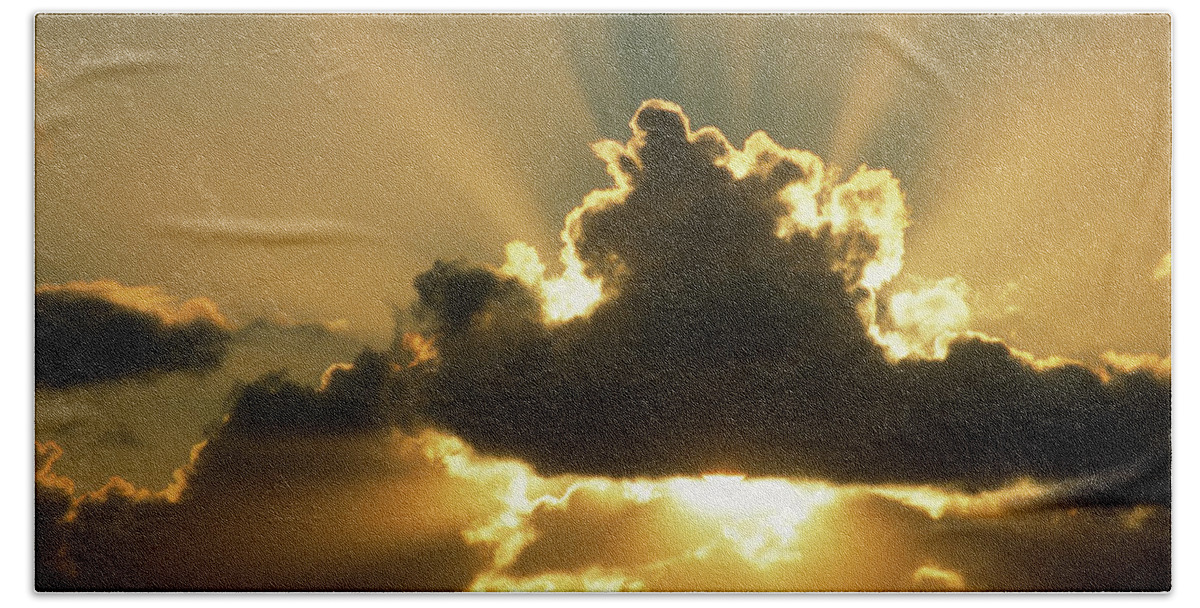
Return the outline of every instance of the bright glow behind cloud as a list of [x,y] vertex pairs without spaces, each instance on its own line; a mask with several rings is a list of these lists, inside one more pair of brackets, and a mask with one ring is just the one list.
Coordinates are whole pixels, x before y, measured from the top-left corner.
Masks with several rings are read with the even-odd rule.
[[[692,562],[734,558],[745,568],[768,575],[787,564],[813,569],[829,568],[819,560],[836,549],[827,545],[828,530],[816,533],[842,518],[848,505],[874,497],[908,507],[934,521],[949,515],[960,517],[993,517],[1024,508],[1046,494],[1047,488],[1028,479],[991,492],[968,494],[931,486],[836,486],[824,482],[777,478],[752,478],[728,474],[652,479],[619,479],[573,476],[541,477],[523,462],[481,456],[457,438],[429,431],[413,438],[426,458],[445,467],[447,476],[480,487],[504,508],[475,522],[462,533],[468,542],[493,549],[492,569],[479,575],[472,587],[477,590],[633,590],[654,588],[649,581]],[[580,571],[547,571],[526,575],[514,574],[541,543],[556,543],[554,536],[576,526],[583,531],[611,518],[629,517],[639,509],[657,513],[672,525],[655,529],[653,544],[677,548],[673,555],[656,557],[631,553],[611,556],[624,567],[591,566]],[[913,572],[913,585],[940,583],[963,589],[962,575],[944,569]],[[567,530],[549,526],[549,522],[563,522]]]
[[[790,211],[778,221],[775,236],[785,240],[800,232],[813,236],[827,230],[847,255],[832,267],[872,295],[861,312],[867,330],[893,361],[909,357],[944,358],[949,340],[967,328],[970,315],[963,297],[967,288],[961,279],[947,278],[917,293],[899,292],[891,297],[891,322],[886,330],[876,322],[875,297],[878,290],[898,275],[903,265],[904,233],[908,223],[904,196],[899,181],[886,169],[870,169],[863,165],[842,182],[837,168],[828,169],[822,159],[810,151],[784,148],[760,130],[748,137],[740,150],[728,144],[723,134],[713,126],[686,132],[689,143],[705,141],[724,148],[724,154],[714,158],[713,165],[725,168],[736,181],[751,175],[767,175],[784,159],[802,169],[803,175],[781,188],[776,195]],[[588,277],[574,246],[580,219],[586,211],[622,204],[634,187],[621,159],[637,158],[637,148],[644,144],[645,134],[635,122],[630,123],[635,135],[625,144],[605,140],[592,145],[593,151],[605,164],[614,186],[593,191],[566,218],[560,257],[564,270],[557,277],[546,277],[547,270],[535,248],[521,241],[509,242],[505,249],[506,260],[500,271],[535,289],[542,297],[545,320],[558,324],[589,313],[601,300],[605,291],[601,279]],[[876,243],[867,260],[863,260],[857,241],[865,235]],[[642,106],[660,107],[682,113],[677,104],[653,99]]]

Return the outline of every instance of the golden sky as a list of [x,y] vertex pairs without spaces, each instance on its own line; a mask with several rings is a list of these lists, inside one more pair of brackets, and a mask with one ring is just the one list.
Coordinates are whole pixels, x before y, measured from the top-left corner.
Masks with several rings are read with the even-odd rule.
[[1162,590],[1171,588],[1171,22],[1167,15],[580,15],[220,15],[41,15],[35,20],[35,293],[36,577],[40,589],[903,590]]
[[715,125],[735,143],[761,128],[786,147],[810,150],[850,171],[860,164],[891,170],[900,181],[911,213],[902,279],[919,285],[958,276],[973,295],[972,325],[1039,355],[1063,355],[1094,361],[1105,350],[1169,353],[1169,280],[1156,279],[1155,267],[1170,250],[1170,98],[1169,19],[1159,16],[1048,16],[1035,18],[944,15],[456,17],[444,16],[43,16],[36,24],[36,279],[39,284],[101,278],[159,286],[181,296],[207,296],[236,320],[279,315],[302,321],[344,320],[353,331],[380,344],[391,333],[391,305],[412,299],[411,278],[440,257],[502,263],[504,244],[516,238],[553,253],[563,215],[606,179],[587,145],[602,138],[624,139],[628,118],[645,98],[680,103],[696,126]]

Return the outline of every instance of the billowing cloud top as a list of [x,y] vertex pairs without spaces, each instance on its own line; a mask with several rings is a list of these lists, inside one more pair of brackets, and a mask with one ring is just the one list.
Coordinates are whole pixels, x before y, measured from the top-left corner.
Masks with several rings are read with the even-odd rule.
[[219,365],[225,353],[230,333],[229,325],[209,299],[197,298],[180,303],[153,287],[129,287],[109,280],[41,286],[35,292],[35,374],[37,387],[60,388],[158,372],[212,369]]
[[950,279],[918,293],[887,293],[888,283],[901,270],[906,211],[898,180],[885,170],[858,169],[845,178],[810,152],[782,148],[760,131],[737,150],[713,127],[694,130],[675,104],[654,100],[644,103],[630,123],[634,135],[624,144],[605,140],[593,146],[614,180],[614,187],[593,192],[565,220],[562,276],[549,278],[532,248],[513,244],[503,270],[443,262],[417,279],[416,313],[439,356],[435,363],[416,367],[414,406],[434,423],[487,452],[525,459],[541,471],[630,476],[723,472],[802,476],[854,482],[945,482],[990,487],[1024,476],[1059,479],[1118,471],[1155,480],[1138,486],[1139,497],[1167,501],[1166,461],[1169,450],[1169,372],[1111,366],[1098,372],[1067,361],[1040,361],[985,336],[967,332],[961,285]]

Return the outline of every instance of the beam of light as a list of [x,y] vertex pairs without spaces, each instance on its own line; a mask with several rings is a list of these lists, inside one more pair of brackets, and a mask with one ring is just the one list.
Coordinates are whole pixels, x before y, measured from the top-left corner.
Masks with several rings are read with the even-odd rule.
[[794,482],[782,479],[748,479],[739,475],[706,475],[700,478],[673,478],[661,482],[675,499],[699,516],[717,519],[724,537],[733,543],[738,551],[747,561],[763,567],[776,562],[799,557],[795,547],[800,527],[808,521],[816,510],[833,503],[837,496],[834,488],[824,484],[805,482]]
[[845,79],[849,84],[843,95],[831,140],[832,161],[845,162],[855,157],[873,129],[879,125],[881,119],[905,84],[904,77],[908,74],[938,74],[922,61],[921,53],[910,41],[887,25],[884,20],[876,19],[868,27],[851,32],[860,44],[860,51],[851,67],[851,74]]
[[471,587],[470,591],[507,591],[530,592],[569,591],[602,592],[637,591],[644,589],[644,582],[616,569],[590,568],[581,573],[548,573],[527,577],[517,577],[494,573],[485,573],[475,580]]
[[[935,520],[951,515],[968,518],[996,517],[1035,506],[1050,488],[1025,478],[1000,489],[971,494],[933,486],[835,485],[820,481],[719,474],[690,477],[683,476],[655,479],[616,479],[578,476],[542,477],[524,462],[480,456],[459,438],[428,430],[415,438],[426,458],[445,467],[446,475],[476,485],[500,506],[500,510],[475,519],[462,532],[468,542],[493,548],[492,568],[475,579],[474,590],[635,590],[646,584],[633,573],[652,574],[726,554],[735,555],[750,568],[765,573],[775,568],[805,561],[808,538],[838,516],[849,502],[871,495],[907,506]],[[635,505],[642,505],[680,523],[657,530],[665,544],[673,538],[683,543],[679,554],[652,562],[638,562],[638,556],[630,556],[633,570],[623,570],[595,565],[577,572],[545,572],[524,577],[513,575],[509,570],[546,531],[538,526],[539,516],[574,513],[586,516],[587,508],[572,503],[576,493],[588,493],[586,504],[598,501],[616,515]],[[915,583],[953,588],[954,578],[931,571],[914,573]],[[822,555],[830,549],[824,546],[814,555]]]
[[[929,141],[924,167],[942,174],[922,195],[921,235],[925,237],[907,260],[909,267],[933,272],[952,260],[975,288],[988,290],[1016,280],[1028,294],[1021,313],[990,323],[989,330],[1021,348],[1093,359],[1106,347],[1161,351],[1170,350],[1168,309],[1158,290],[1145,289],[1146,276],[1170,242],[1170,27],[1167,19],[1095,17],[1086,19],[979,20],[964,39],[996,49],[987,66],[964,70],[946,47],[935,54],[945,58],[964,96],[930,124]],[[909,30],[932,50],[941,45],[935,29]]]
[[529,517],[539,508],[565,508],[573,493],[583,490],[598,492],[616,502],[627,501],[638,504],[661,500],[680,511],[680,516],[698,518],[712,524],[722,537],[707,540],[730,543],[746,561],[761,566],[796,557],[799,530],[817,510],[836,502],[837,490],[828,484],[777,479],[753,479],[732,475],[706,475],[702,477],[678,477],[656,480],[615,480],[599,477],[547,479],[539,476],[525,463],[485,458],[477,455],[460,439],[427,431],[418,440],[424,445],[426,456],[445,465],[449,475],[481,483],[506,506],[505,510],[463,534],[470,542],[494,544],[496,548],[494,566],[499,569],[512,564],[523,549],[536,539],[536,533],[527,526]]
[[[467,542],[491,548],[493,563],[472,582],[472,590],[547,591],[555,590],[624,591],[659,588],[687,572],[704,572],[709,568],[744,568],[756,578],[750,588],[785,588],[800,567],[810,578],[802,578],[818,588],[841,585],[846,551],[896,551],[886,542],[877,546],[867,532],[862,538],[845,539],[846,526],[859,526],[864,501],[883,499],[934,520],[992,518],[1039,508],[1056,487],[1024,479],[994,490],[972,493],[936,486],[872,485],[837,485],[815,480],[779,478],[750,478],[732,473],[647,479],[616,479],[578,476],[542,477],[524,462],[481,456],[456,437],[428,431],[415,438],[431,461],[442,465],[449,476],[480,487],[478,491],[502,507],[471,522],[462,533]],[[581,566],[554,567],[564,533],[586,535],[621,535],[611,522],[635,520],[652,512],[654,539],[646,543],[616,538],[600,560],[584,559]],[[961,573],[944,565],[916,563],[908,576],[915,589],[966,589]],[[1133,527],[1149,516],[1139,510],[1126,518]],[[529,549],[539,566],[520,566]]]
[[[536,163],[511,162],[528,159],[530,142],[553,141],[550,135],[579,130],[585,137],[596,132],[595,119],[559,36],[547,35],[547,28],[557,28],[553,20],[526,19],[462,18],[451,21],[434,17],[417,18],[411,17],[356,20],[350,27],[362,40],[388,39],[400,32],[416,41],[433,34],[442,52],[428,53],[407,51],[402,62],[369,53],[378,51],[371,45],[345,44],[361,55],[360,62],[345,65],[345,73],[324,72],[320,86],[332,96],[343,97],[346,90],[367,88],[360,95],[376,103],[378,113],[394,115],[399,147],[412,148],[423,164],[422,171],[435,171],[482,215],[492,221],[492,230],[508,236],[527,235],[542,239],[545,223],[541,211],[546,205],[536,193]],[[501,109],[519,105],[539,122],[519,126]],[[463,63],[463,57],[507,57],[502,66],[480,71],[476,61]],[[528,53],[511,53],[513,39],[534,45]]]

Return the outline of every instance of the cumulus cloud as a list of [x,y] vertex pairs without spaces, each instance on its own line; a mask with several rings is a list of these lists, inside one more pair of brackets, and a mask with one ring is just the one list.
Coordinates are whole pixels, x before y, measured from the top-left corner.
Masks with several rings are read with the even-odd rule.
[[59,389],[37,388],[34,433],[38,441],[53,441],[75,457],[60,461],[55,469],[72,478],[81,490],[90,491],[100,487],[116,474],[142,487],[158,487],[170,481],[172,472],[193,446],[217,428],[241,395],[234,390],[248,385],[265,376],[281,376],[311,391],[318,388],[334,362],[353,362],[366,346],[352,335],[331,330],[322,324],[258,319],[232,329],[221,365],[204,373],[173,373],[153,374],[153,381],[126,381],[87,383]]
[[[39,465],[37,505],[37,589],[44,590],[452,590],[465,588],[485,562],[481,549],[468,545],[459,530],[474,509],[490,505],[440,481],[435,470],[424,457],[388,436],[314,438],[248,438],[237,433],[222,433],[195,448],[192,461],[178,472],[177,483],[156,493],[116,478],[98,491],[82,494],[48,481],[49,464]],[[39,444],[39,450],[61,451],[51,444]]]
[[394,365],[383,355],[369,349],[362,352],[352,364],[335,364],[326,371],[319,387],[315,388],[289,380],[285,373],[274,373],[263,376],[241,388],[230,413],[227,426],[230,431],[256,435],[267,434],[327,434],[350,433],[386,428],[399,422],[395,417],[402,387],[394,373]]
[[154,287],[129,287],[110,281],[42,285],[35,292],[35,375],[38,387],[59,388],[162,372],[211,370],[220,364],[226,351],[230,327],[210,300],[198,298],[179,303]]
[[[914,292],[889,292],[889,282],[901,269],[907,216],[899,181],[885,170],[858,169],[847,176],[809,152],[785,149],[758,132],[737,150],[714,127],[692,130],[680,108],[666,102],[649,101],[633,117],[629,142],[601,142],[593,146],[615,183],[592,193],[565,219],[562,275],[554,278],[527,245],[510,246],[504,269],[442,263],[417,279],[419,328],[438,352],[437,364],[417,367],[413,406],[439,427],[492,454],[520,457],[546,473],[572,472],[622,477],[731,471],[756,475],[804,476],[847,482],[957,483],[969,488],[993,488],[1023,476],[1053,481],[1129,466],[1169,451],[1170,381],[1139,366],[1095,370],[1064,360],[1039,360],[967,329],[969,318],[963,283],[951,278]],[[597,289],[589,300],[563,284]],[[1143,467],[1145,475],[1162,475],[1162,467]]]

